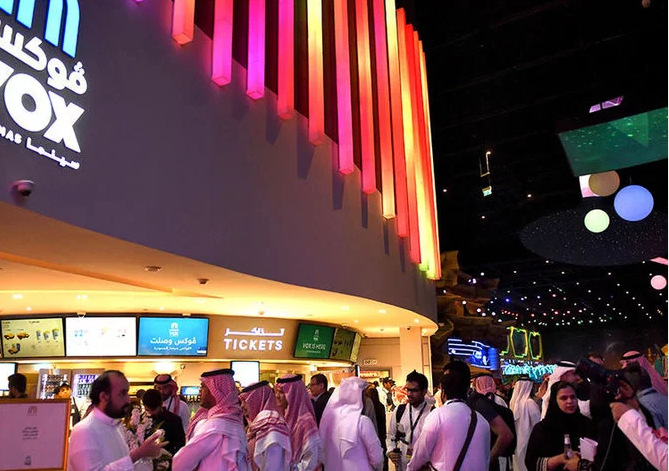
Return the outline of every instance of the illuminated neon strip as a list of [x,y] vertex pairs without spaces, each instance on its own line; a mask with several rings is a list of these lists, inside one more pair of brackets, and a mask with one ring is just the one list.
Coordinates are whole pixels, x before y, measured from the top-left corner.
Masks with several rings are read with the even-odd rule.
[[421,42],[419,42],[420,59],[420,63],[423,91],[423,104],[425,119],[425,128],[427,148],[428,178],[429,199],[431,220],[431,227],[433,243],[432,251],[433,249],[434,267],[428,269],[427,277],[431,279],[440,279],[442,275],[441,268],[441,256],[439,242],[438,225],[436,199],[436,186],[434,176],[434,161],[432,149],[431,127],[428,90],[426,64],[425,56]]
[[408,46],[413,42],[413,35],[407,34],[406,15],[404,9],[398,9],[397,14],[398,44],[399,51],[403,122],[404,135],[407,191],[408,195],[409,235],[409,257],[412,263],[418,264],[421,260],[417,202],[415,161],[417,152],[414,136],[415,135],[412,112],[412,75],[410,66],[413,62],[411,55],[413,48]]
[[[17,21],[30,29],[33,21],[35,4],[35,0],[20,0],[19,2],[17,14]],[[51,9],[55,7],[60,10],[57,15],[59,20],[62,13],[63,6],[61,1],[58,7],[58,2],[51,1],[49,7],[50,13],[52,13]],[[9,1],[9,10],[7,13],[11,14],[11,10],[13,6],[14,0]],[[58,24],[58,29],[55,35],[58,35],[60,31],[60,24]],[[49,19],[54,18],[51,14],[51,18],[47,19],[47,25],[49,25]],[[56,36],[56,46],[58,41],[58,36]],[[6,8],[2,7],[3,11]]]
[[246,93],[251,99],[256,100],[264,97],[265,59],[265,0],[249,0],[248,35],[248,54],[247,77],[247,88]]
[[335,40],[337,93],[338,115],[338,169],[341,174],[350,174],[354,171],[352,116],[350,64],[348,33],[348,0],[338,0],[334,2],[334,18]]
[[278,29],[278,57],[277,112],[279,117],[283,119],[287,119],[291,118],[294,112],[294,0],[279,0],[278,9],[279,20]]
[[231,82],[232,74],[232,44],[233,22],[233,0],[215,0],[214,11],[214,22],[212,52],[212,73],[211,78],[217,85],[222,86]]
[[365,194],[373,194],[376,190],[375,148],[374,135],[374,113],[373,106],[371,62],[370,58],[369,17],[367,0],[355,1],[356,15],[356,27],[359,93],[362,170],[362,189]]
[[[514,357],[519,358],[526,358],[528,354],[529,348],[529,344],[527,331],[525,329],[517,328],[512,326],[510,329],[510,335],[509,333],[510,340],[511,350]],[[515,344],[513,340],[514,334],[517,330],[520,334],[521,332],[525,339],[525,351],[520,355],[516,352],[515,348]]]
[[0,10],[2,10],[9,15],[12,15],[13,12],[14,0],[0,0]]
[[375,47],[377,95],[377,101],[381,170],[382,213],[383,217],[388,219],[396,216],[394,175],[393,168],[393,157],[389,76],[388,51],[386,36],[386,30],[384,6],[383,0],[373,0],[373,12]]
[[[402,99],[398,44],[398,33],[396,15],[395,0],[386,0],[385,5],[390,91],[394,166],[397,225],[397,232],[399,237],[407,237],[409,233],[408,208],[408,196],[406,175]],[[373,0],[378,3],[383,0]]]
[[[543,347],[541,334],[537,332],[530,331],[528,337],[528,343],[530,352],[530,356],[532,360],[540,360],[543,355]],[[532,346],[531,340],[534,336],[539,338],[539,352],[536,356]]]
[[419,240],[421,259],[419,265],[421,271],[427,272],[432,252],[430,243],[431,233],[429,226],[429,217],[428,204],[425,192],[426,187],[425,168],[425,157],[426,153],[423,129],[424,125],[424,119],[422,115],[422,88],[420,80],[418,49],[418,37],[411,24],[405,27],[409,63],[408,65],[411,76],[412,120],[414,134],[415,152],[414,166],[415,170],[417,208],[419,232]]
[[182,45],[193,41],[194,29],[195,0],[174,0],[173,8],[172,27],[172,37],[178,44]]
[[323,143],[325,139],[324,120],[324,90],[323,55],[323,33],[322,4],[321,0],[307,0],[307,12],[308,18],[307,22],[308,36],[308,69],[309,81],[308,85],[309,101],[309,116],[308,125],[309,141],[314,145],[318,145]]

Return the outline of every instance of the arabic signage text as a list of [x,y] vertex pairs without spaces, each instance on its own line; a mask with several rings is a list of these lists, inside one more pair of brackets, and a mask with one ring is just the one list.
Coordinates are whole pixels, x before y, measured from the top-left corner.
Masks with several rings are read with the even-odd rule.
[[140,317],[139,324],[138,355],[194,356],[206,356],[207,354],[209,320],[205,318],[174,318]]
[[240,317],[231,317],[211,316],[210,321],[210,331],[214,334],[210,340],[208,356],[212,358],[247,359],[251,360],[290,359],[293,345],[296,337],[297,325],[296,321],[271,318],[263,319]]

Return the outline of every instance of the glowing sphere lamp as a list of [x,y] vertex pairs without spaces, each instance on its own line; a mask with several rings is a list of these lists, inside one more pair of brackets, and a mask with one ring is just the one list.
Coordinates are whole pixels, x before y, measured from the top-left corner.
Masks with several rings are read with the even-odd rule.
[[617,190],[620,184],[620,179],[616,171],[602,172],[604,173],[592,174],[589,178],[589,186],[592,192],[599,196],[605,197],[614,194]]
[[660,290],[664,289],[667,285],[667,280],[664,276],[660,275],[656,275],[651,278],[651,285],[654,289],[659,290]]
[[610,221],[608,214],[604,211],[599,209],[595,209],[588,212],[585,217],[584,220],[585,227],[591,232],[596,233],[600,233],[604,231],[608,228]]
[[617,214],[623,219],[627,221],[634,222],[642,220],[648,216],[652,211],[654,204],[653,195],[645,188],[638,185],[630,185],[620,190],[616,195],[614,202],[614,207]]

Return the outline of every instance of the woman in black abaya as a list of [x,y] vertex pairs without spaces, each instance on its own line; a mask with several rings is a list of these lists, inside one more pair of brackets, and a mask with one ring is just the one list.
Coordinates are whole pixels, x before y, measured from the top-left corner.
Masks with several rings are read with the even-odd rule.
[[[580,455],[575,452],[579,444],[581,438],[596,438],[592,421],[580,413],[575,390],[572,384],[561,380],[551,388],[550,400],[546,417],[534,427],[530,436],[525,459],[525,463],[529,471],[585,471],[591,469],[591,462],[580,459]],[[564,450],[564,437],[568,433],[574,455],[570,458],[565,457]]]

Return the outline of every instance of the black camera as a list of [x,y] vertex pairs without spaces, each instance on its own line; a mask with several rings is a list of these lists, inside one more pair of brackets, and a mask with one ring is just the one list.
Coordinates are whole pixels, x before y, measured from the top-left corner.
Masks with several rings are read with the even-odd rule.
[[396,444],[394,451],[395,452],[400,452],[399,446],[400,442],[408,445],[408,442],[406,440],[406,433],[404,432],[404,428],[402,424],[397,424],[397,427],[394,439],[391,440]]
[[587,358],[582,358],[575,367],[575,372],[583,378],[587,378],[593,383],[603,386],[606,393],[606,398],[609,402],[613,402],[618,394],[621,380],[630,383],[625,377],[622,370],[609,370],[595,362]]

